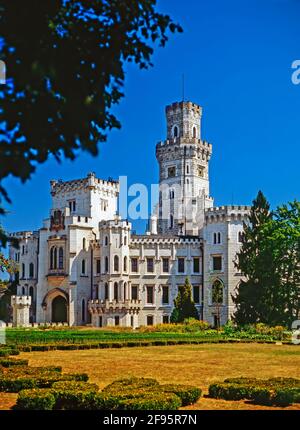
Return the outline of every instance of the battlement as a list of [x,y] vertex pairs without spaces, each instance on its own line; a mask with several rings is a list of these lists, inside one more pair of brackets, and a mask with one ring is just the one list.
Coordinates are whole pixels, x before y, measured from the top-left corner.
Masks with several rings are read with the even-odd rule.
[[93,172],[88,174],[86,178],[77,179],[68,181],[56,180],[50,180],[51,191],[51,195],[54,196],[58,194],[63,193],[81,190],[85,188],[89,188],[91,189],[95,187],[99,186],[112,189],[117,193],[119,189],[119,182],[115,180],[111,179],[106,180],[97,178]]
[[239,205],[230,205],[226,206],[213,207],[205,210],[205,220],[206,224],[216,222],[224,222],[238,220],[245,220],[248,218],[250,210],[251,210],[251,206]]
[[122,218],[118,215],[117,214],[113,220],[105,220],[100,222],[99,225],[99,229],[109,229],[122,228],[128,230],[128,231],[131,230],[132,225],[131,224],[128,220],[122,220]]
[[186,145],[190,146],[193,145],[197,145],[197,147],[203,147],[201,148],[208,150],[211,154],[212,150],[212,144],[204,140],[196,138],[174,137],[176,138],[170,138],[163,141],[159,141],[156,146],[156,149],[175,146],[176,145]]
[[195,103],[188,101],[182,101],[178,102],[175,102],[171,104],[166,106],[166,113],[171,113],[175,111],[179,111],[184,109],[193,110],[200,115],[202,112],[202,107],[199,105]]
[[200,237],[196,236],[170,236],[164,235],[166,236],[158,235],[132,235],[130,245],[143,244],[172,244],[170,243],[177,244],[186,244],[193,243],[197,244],[201,243],[201,241]]
[[27,296],[23,295],[25,296],[12,296],[11,299],[11,304],[12,306],[23,307],[30,306],[31,304],[31,296]]

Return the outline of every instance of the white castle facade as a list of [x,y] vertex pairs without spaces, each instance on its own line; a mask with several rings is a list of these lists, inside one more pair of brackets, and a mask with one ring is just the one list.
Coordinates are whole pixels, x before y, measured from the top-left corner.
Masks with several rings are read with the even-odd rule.
[[134,235],[130,221],[120,219],[118,212],[119,182],[111,180],[107,181],[97,178],[94,173],[88,174],[86,178],[68,181],[51,181],[52,206],[50,216],[39,230],[14,233],[20,240],[19,250],[10,245],[10,258],[16,260],[20,268],[18,279],[17,295],[12,298],[14,325],[26,325],[30,323],[64,323],[74,326],[90,324],[99,327],[120,325],[135,327],[169,322],[178,288],[188,277],[192,286],[193,299],[198,310],[200,319],[207,321],[212,325],[223,324],[230,319],[234,311],[232,296],[241,279],[234,263],[236,255],[241,245],[241,234],[250,206],[227,206],[215,207],[209,193],[209,162],[212,152],[212,146],[201,138],[202,107],[190,102],[177,102],[166,107],[167,139],[156,146],[156,155],[159,165],[159,178],[160,192],[157,212],[152,215],[149,222],[149,230],[143,235]]

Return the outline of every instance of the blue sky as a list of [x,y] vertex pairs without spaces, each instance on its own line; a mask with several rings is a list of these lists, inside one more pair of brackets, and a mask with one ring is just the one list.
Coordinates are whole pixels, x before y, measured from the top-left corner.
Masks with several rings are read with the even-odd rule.
[[[185,92],[186,98],[201,105],[203,109],[202,136],[213,145],[213,154],[210,165],[211,194],[215,199],[215,205],[230,204],[250,204],[259,189],[265,193],[273,207],[287,201],[300,198],[300,171],[299,167],[300,149],[300,85],[293,85],[291,79],[292,72],[291,65],[294,60],[300,59],[300,0],[160,0],[158,4],[161,11],[169,14],[184,27],[184,33],[172,36],[165,48],[157,48],[153,58],[154,68],[142,72],[132,65],[126,68],[125,97],[114,110],[122,124],[122,130],[109,133],[107,143],[101,144],[99,157],[94,158],[82,152],[75,162],[65,161],[60,165],[52,160],[38,167],[31,180],[24,184],[13,178],[7,179],[4,183],[13,201],[8,214],[3,220],[4,227],[9,231],[35,229],[41,226],[42,219],[48,217],[50,205],[49,181],[54,178],[66,180],[84,176],[91,170],[103,178],[127,175],[129,184],[139,182],[149,185],[157,182],[158,168],[155,157],[155,144],[165,138],[166,130],[164,107],[168,104],[181,99],[181,76],[185,74]],[[135,226],[139,232],[143,231],[145,222],[137,222]]]

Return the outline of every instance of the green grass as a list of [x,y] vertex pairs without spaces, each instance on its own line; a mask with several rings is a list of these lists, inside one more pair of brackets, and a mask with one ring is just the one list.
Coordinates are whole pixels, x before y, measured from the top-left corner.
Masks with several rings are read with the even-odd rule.
[[134,341],[149,342],[161,341],[192,342],[202,342],[234,341],[240,339],[246,341],[276,341],[270,335],[240,333],[240,338],[236,334],[233,336],[226,335],[223,331],[219,332],[215,330],[208,330],[189,333],[163,332],[142,332],[129,330],[103,329],[58,328],[56,329],[51,328],[47,329],[32,328],[28,329],[24,328],[10,328],[6,330],[6,338],[7,344],[14,344],[19,347],[23,346],[43,344],[47,344],[51,345],[56,344],[81,344],[118,343]]

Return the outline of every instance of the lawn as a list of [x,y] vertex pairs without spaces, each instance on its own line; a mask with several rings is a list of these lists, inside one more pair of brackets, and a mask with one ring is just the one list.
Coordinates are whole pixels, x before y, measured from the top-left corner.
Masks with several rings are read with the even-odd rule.
[[[115,380],[127,376],[154,377],[161,383],[171,382],[195,385],[203,389],[204,395],[206,394],[210,383],[230,377],[246,376],[250,377],[265,378],[279,376],[300,378],[300,347],[285,345],[251,344],[205,344],[201,345],[189,345],[114,349],[102,349],[75,351],[56,351],[23,353],[18,357],[29,359],[30,366],[61,365],[66,372],[88,372],[91,382],[96,382],[101,388]],[[241,401],[228,401],[202,398],[191,408],[201,409],[279,409],[254,405]],[[0,393],[0,409],[6,409],[14,404],[17,395]],[[291,406],[285,409],[300,409],[300,404]]]

